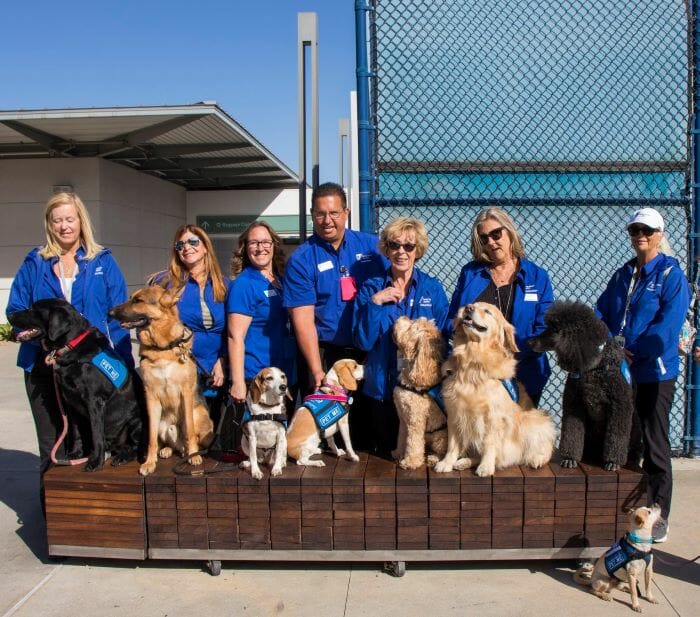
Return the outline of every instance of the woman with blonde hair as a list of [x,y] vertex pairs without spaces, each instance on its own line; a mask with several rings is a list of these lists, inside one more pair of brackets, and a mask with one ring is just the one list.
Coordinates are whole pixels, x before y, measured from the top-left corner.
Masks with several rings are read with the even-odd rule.
[[392,337],[392,326],[401,315],[414,319],[424,317],[434,320],[438,328],[442,330],[447,316],[448,302],[446,294],[440,281],[415,267],[415,262],[422,258],[428,249],[428,236],[424,224],[415,218],[399,217],[388,223],[380,234],[379,251],[389,259],[390,265],[384,275],[367,280],[361,288],[355,301],[353,319],[354,345],[368,353],[365,365],[365,376],[362,391],[368,399],[369,424],[372,435],[362,435],[364,439],[374,440],[373,449],[382,456],[389,456],[397,444],[399,421],[393,399],[393,390],[397,380],[397,349]]
[[520,351],[516,355],[518,362],[516,376],[536,406],[551,372],[546,354],[533,352],[526,341],[544,330],[544,314],[554,300],[549,276],[545,270],[525,258],[524,245],[513,220],[504,210],[492,207],[478,213],[472,225],[471,238],[471,251],[474,259],[463,267],[448,311],[448,328],[460,307],[478,301],[487,302],[497,307],[508,321],[515,327],[516,342]]
[[[37,299],[60,298],[67,300],[94,326],[109,338],[116,351],[129,368],[134,367],[129,332],[120,328],[119,322],[108,317],[108,309],[127,300],[126,283],[117,263],[109,250],[96,243],[87,209],[77,194],[62,192],[53,195],[47,202],[44,216],[45,246],[30,250],[13,281],[6,311],[8,315],[29,308]],[[41,478],[51,465],[50,453],[61,432],[62,418],[55,393],[51,370],[45,363],[46,352],[36,342],[21,342],[18,357],[18,365],[25,370],[25,385],[36,428],[39,448]],[[81,457],[79,435],[70,435],[66,445],[62,444],[56,454],[58,458]],[[88,427],[81,427],[84,434]]]
[[292,392],[296,383],[296,343],[287,310],[282,306],[282,292],[286,259],[280,237],[266,221],[254,221],[239,237],[237,251],[232,255],[231,267],[234,278],[226,303],[228,326],[228,345],[231,376],[230,395],[239,408],[245,401],[248,384],[263,367],[276,366],[286,373]]
[[212,418],[217,424],[225,392],[223,386],[225,381],[226,335],[225,300],[230,282],[224,278],[210,239],[204,230],[193,224],[184,224],[176,230],[170,253],[168,269],[150,277],[149,283],[182,290],[177,304],[180,319],[193,333],[192,352],[197,365],[201,391],[206,401]]

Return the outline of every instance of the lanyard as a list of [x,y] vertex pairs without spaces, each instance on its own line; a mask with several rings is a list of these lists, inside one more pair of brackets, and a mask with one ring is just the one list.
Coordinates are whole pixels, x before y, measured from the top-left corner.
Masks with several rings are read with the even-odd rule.
[[622,335],[626,324],[627,316],[629,309],[631,301],[631,297],[641,276],[641,270],[635,265],[627,294],[625,307],[618,335]]

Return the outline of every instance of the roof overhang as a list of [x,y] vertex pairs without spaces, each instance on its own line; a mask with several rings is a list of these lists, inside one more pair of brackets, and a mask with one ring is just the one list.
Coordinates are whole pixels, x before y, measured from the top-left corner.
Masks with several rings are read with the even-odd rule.
[[267,189],[299,188],[298,176],[276,157],[215,103],[204,102],[192,105],[172,106],[0,111],[0,159],[32,159],[54,157],[99,157],[183,186],[188,190]]

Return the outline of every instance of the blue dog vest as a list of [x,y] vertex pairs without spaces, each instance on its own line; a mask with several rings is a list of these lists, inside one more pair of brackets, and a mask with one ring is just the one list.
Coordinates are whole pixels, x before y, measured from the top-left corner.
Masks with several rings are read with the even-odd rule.
[[316,393],[305,397],[303,404],[311,413],[316,423],[319,430],[324,431],[332,426],[348,413],[347,397],[329,395],[322,393]]
[[647,552],[643,552],[636,549],[623,537],[610,548],[604,555],[604,563],[609,576],[614,576],[614,572],[624,567],[631,561],[639,559],[643,559],[648,567],[651,562],[652,556],[651,551]]
[[93,357],[91,361],[93,365],[97,367],[110,381],[117,389],[121,388],[125,382],[128,376],[128,370],[126,366],[116,353],[106,349]]
[[285,429],[287,428],[288,418],[286,413],[270,414],[272,413],[258,414],[253,415],[246,404],[241,424],[244,425],[252,421],[265,421],[269,420],[281,423]]

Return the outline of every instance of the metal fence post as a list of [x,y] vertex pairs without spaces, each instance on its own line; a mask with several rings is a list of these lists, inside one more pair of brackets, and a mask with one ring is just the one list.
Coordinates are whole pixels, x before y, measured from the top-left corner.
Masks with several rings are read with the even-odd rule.
[[370,73],[368,62],[367,27],[367,17],[372,8],[367,0],[356,0],[355,5],[356,37],[356,69],[357,91],[358,125],[359,190],[360,229],[367,232],[373,231],[372,226],[370,185],[372,178],[370,167],[370,156],[371,134],[369,86]]

